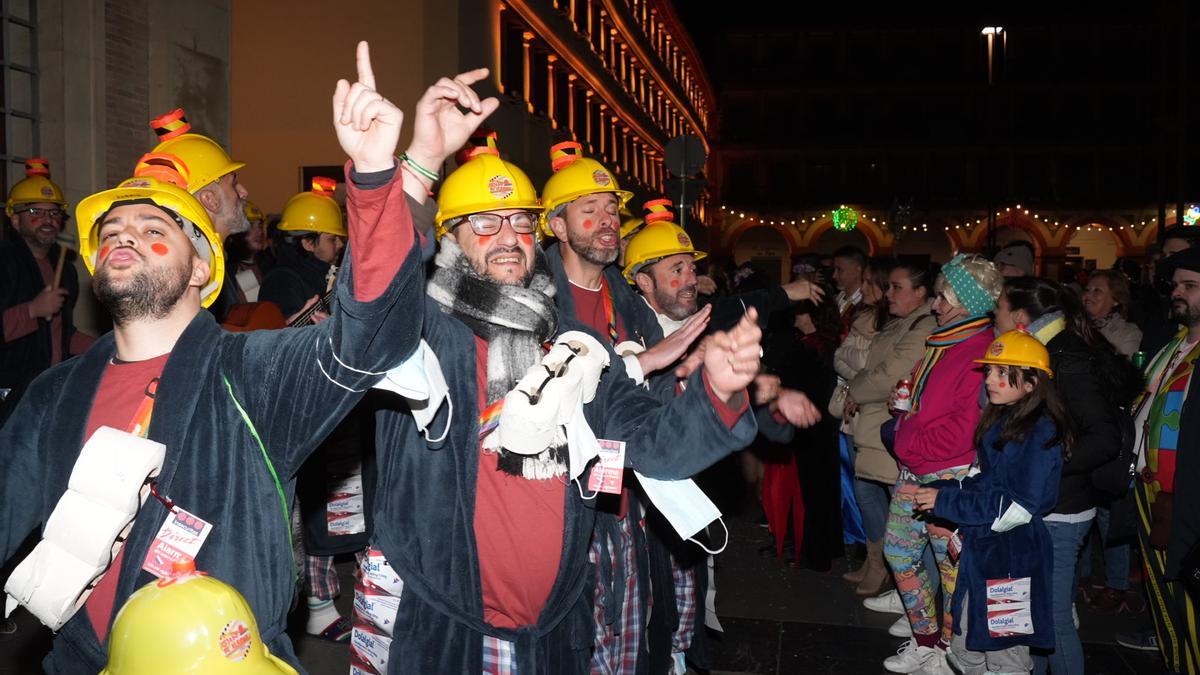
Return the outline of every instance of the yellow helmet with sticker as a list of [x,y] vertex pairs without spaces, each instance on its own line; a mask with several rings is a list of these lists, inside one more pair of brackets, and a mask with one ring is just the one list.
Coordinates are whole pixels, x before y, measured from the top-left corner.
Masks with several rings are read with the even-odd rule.
[[234,161],[221,145],[207,136],[191,132],[191,125],[187,120],[182,107],[150,120],[150,125],[158,136],[160,142],[152,152],[171,154],[178,157],[188,165],[190,174],[187,191],[194,194],[204,187],[245,166],[243,162]]
[[341,208],[334,198],[337,183],[334,179],[323,177],[313,177],[312,190],[297,194],[290,198],[284,208],[278,230],[288,232],[322,232],[341,237],[348,236]]
[[99,250],[99,226],[104,216],[113,208],[131,203],[151,203],[172,214],[201,259],[205,260],[209,267],[209,278],[200,292],[202,306],[208,307],[219,295],[224,279],[224,254],[221,241],[213,227],[207,211],[186,189],[188,185],[188,167],[181,159],[170,154],[148,153],[139,160],[133,177],[121,182],[117,187],[94,194],[82,200],[75,210],[81,255],[90,273],[94,274]]
[[108,663],[100,675],[156,675],[162,673],[202,673],[216,675],[297,675],[295,669],[269,652],[261,637],[254,614],[243,596],[232,586],[196,570],[192,559],[174,562],[172,574],[142,587],[131,596],[116,616],[108,641]]
[[656,199],[646,203],[645,226],[630,239],[625,252],[626,265],[624,271],[625,278],[632,284],[637,273],[648,264],[669,256],[684,253],[692,254],[693,260],[700,260],[708,256],[705,252],[696,250],[690,237],[682,227],[672,221],[674,213],[669,209],[670,201],[666,199]]
[[[632,193],[621,189],[618,182],[611,172],[596,160],[582,156],[582,147],[578,142],[567,141],[551,146],[551,157],[553,174],[544,186],[542,197],[545,212],[549,214],[559,207],[586,195],[604,193],[613,193],[618,197],[618,207],[623,207],[632,197]],[[546,237],[554,236],[545,218],[542,223],[542,232]]]
[[57,204],[65,209],[67,206],[62,189],[50,179],[50,171],[49,162],[42,158],[31,158],[25,161],[26,177],[14,185],[8,195],[6,203],[6,213],[11,219],[15,213],[15,207],[26,204],[45,203]]
[[987,349],[983,358],[975,359],[975,363],[1033,368],[1044,371],[1048,376],[1053,377],[1048,349],[1020,325],[1016,330],[1008,331],[997,337]]
[[502,159],[495,148],[485,146],[477,150],[473,157],[446,177],[442,184],[437,197],[438,210],[435,219],[435,234],[439,240],[447,231],[448,222],[471,214],[498,210],[523,209],[539,215],[543,210],[533,184],[525,173],[514,164]]

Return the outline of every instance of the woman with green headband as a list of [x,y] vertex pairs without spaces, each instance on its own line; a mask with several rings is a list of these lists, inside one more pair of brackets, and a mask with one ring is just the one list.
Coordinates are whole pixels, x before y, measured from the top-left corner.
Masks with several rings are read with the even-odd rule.
[[[980,256],[959,254],[944,266],[934,285],[935,298],[932,310],[939,326],[926,340],[926,354],[912,371],[912,408],[896,420],[894,449],[901,468],[890,505],[884,554],[890,564],[914,637],[883,664],[890,672],[951,672],[944,658],[951,636],[950,602],[955,588],[957,564],[948,551],[954,524],[915,511],[914,496],[920,486],[937,480],[965,478],[975,458],[974,432],[981,414],[980,397],[983,375],[975,360],[983,357],[993,338],[991,313],[1002,288],[1002,278],[994,264]],[[927,545],[932,548],[944,596],[943,610],[938,612],[932,573],[921,561]]]

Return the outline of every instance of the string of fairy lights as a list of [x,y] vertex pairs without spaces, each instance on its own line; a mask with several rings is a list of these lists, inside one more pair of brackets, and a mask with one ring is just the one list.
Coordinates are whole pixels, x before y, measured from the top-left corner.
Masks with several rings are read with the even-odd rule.
[[[916,222],[910,218],[905,223],[889,228],[887,221],[882,218],[874,218],[864,211],[859,211],[844,204],[835,209],[824,210],[814,214],[801,213],[771,217],[724,205],[719,206],[719,210],[731,217],[753,223],[774,226],[793,226],[802,231],[809,225],[831,219],[835,229],[845,232],[855,229],[860,221],[870,222],[880,229],[890,230],[894,233],[916,233],[929,231],[929,222]],[[1054,231],[1064,226],[1079,231],[1103,231],[1138,230],[1157,223],[1157,217],[1135,219],[1129,223],[1114,226],[1096,222],[1063,223],[1058,219],[1035,212],[1019,203],[994,212],[997,218],[1004,218],[1014,213],[1021,214]],[[941,230],[970,230],[986,225],[987,213],[973,219],[969,216],[960,222],[949,222],[942,224]],[[1193,205],[1184,213],[1184,226],[1193,226],[1200,222],[1200,205]]]

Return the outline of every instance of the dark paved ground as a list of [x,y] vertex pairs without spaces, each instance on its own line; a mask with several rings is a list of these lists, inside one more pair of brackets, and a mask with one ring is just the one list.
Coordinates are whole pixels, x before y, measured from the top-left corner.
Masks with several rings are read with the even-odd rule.
[[[755,526],[750,518],[734,516],[729,523],[734,536],[728,548],[718,557],[717,580],[718,593],[717,608],[725,633],[714,638],[714,671],[742,674],[883,674],[882,662],[905,641],[890,636],[885,631],[898,616],[867,611],[839,575],[849,568],[843,560],[828,574],[783,565],[771,557],[763,557],[757,550],[770,542],[765,528]],[[1134,629],[1149,621],[1147,616],[1100,614],[1080,604],[1080,632],[1084,641],[1087,673],[1095,675],[1149,675],[1163,671],[1158,655],[1118,648],[1112,638],[1115,633]]]
[[[872,674],[884,672],[880,663],[904,641],[887,635],[886,629],[897,617],[867,611],[839,576],[848,563],[842,560],[829,574],[793,569],[757,552],[768,541],[765,529],[755,525],[751,516],[733,515],[728,523],[733,537],[727,550],[717,559],[718,610],[725,632],[713,636],[714,674]],[[1087,660],[1087,672],[1096,675],[1138,674],[1149,675],[1163,671],[1157,655],[1117,648],[1111,638],[1117,632],[1141,626],[1147,616],[1102,615],[1080,605],[1081,625]],[[35,673],[49,643],[49,634],[29,615],[18,609],[17,619],[22,628],[16,635],[0,636],[0,675]],[[347,672],[347,647],[303,637],[303,624],[295,621],[291,631],[304,666],[313,674],[343,674]],[[350,612],[353,562],[338,564],[345,592],[337,603],[344,613]]]

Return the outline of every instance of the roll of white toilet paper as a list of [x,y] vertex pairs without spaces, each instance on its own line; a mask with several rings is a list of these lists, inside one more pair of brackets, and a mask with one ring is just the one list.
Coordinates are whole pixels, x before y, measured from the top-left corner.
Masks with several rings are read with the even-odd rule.
[[69,489],[59,501],[47,522],[43,535],[44,540],[53,541],[67,553],[87,565],[100,568],[108,564],[111,557],[111,548],[117,537],[136,514],[128,514],[90,501],[79,493]]
[[92,502],[131,514],[136,513],[140,502],[139,491],[147,476],[160,470],[165,456],[165,445],[109,427],[100,427],[85,444],[73,469],[69,484],[70,488],[87,496]]
[[51,630],[56,631],[71,617],[82,603],[81,594],[88,585],[101,571],[80,561],[63,550],[53,541],[43,540],[25,560],[14,570],[5,587],[5,591],[14,598]]

